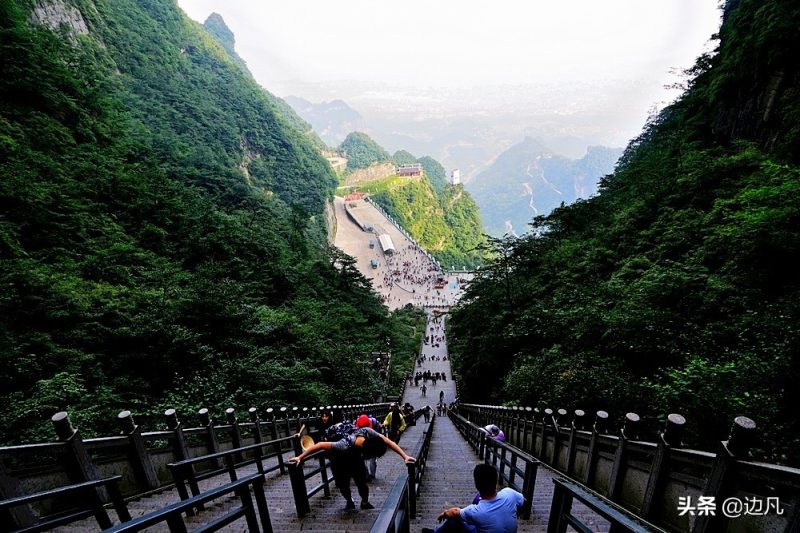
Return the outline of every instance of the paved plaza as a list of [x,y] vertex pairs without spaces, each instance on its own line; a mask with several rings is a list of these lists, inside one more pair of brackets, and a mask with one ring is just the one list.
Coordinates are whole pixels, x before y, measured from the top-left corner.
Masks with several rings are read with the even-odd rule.
[[[369,202],[362,200],[351,201],[353,212],[362,224],[372,226],[373,232],[365,231],[346,214],[344,198],[336,197],[334,201],[336,220],[335,246],[356,259],[358,270],[373,283],[373,287],[388,307],[393,310],[408,304],[423,307],[443,307],[454,305],[460,297],[465,283],[471,278],[471,274],[445,275],[439,289],[436,284],[442,273],[430,258],[389,220]],[[384,255],[378,242],[378,235],[385,233],[390,236],[396,249],[394,254]],[[373,259],[377,264],[376,269],[370,264]],[[370,241],[374,241],[374,247],[370,249]]]

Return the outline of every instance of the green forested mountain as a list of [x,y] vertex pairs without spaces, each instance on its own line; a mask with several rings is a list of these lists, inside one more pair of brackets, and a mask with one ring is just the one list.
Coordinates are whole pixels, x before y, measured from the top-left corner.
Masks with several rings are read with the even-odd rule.
[[437,195],[442,193],[447,184],[447,177],[445,168],[436,160],[429,156],[424,156],[418,159],[418,161],[423,167],[427,178]]
[[474,268],[482,264],[485,251],[482,247],[484,240],[480,218],[476,204],[461,185],[447,185],[441,195],[436,194],[427,179],[390,178],[358,188],[371,193],[372,199],[379,204],[409,232],[419,244],[434,256],[444,268]]
[[409,152],[405,150],[398,150],[393,154],[392,158],[396,164],[400,165],[407,164],[413,164],[417,162],[417,158],[416,158]]
[[522,234],[529,229],[528,225],[535,216],[548,214],[563,203],[570,204],[579,198],[586,199],[596,193],[599,179],[613,170],[622,150],[592,145],[581,159],[574,160],[558,155],[537,139],[528,137],[499,155],[491,165],[467,183],[467,187],[480,207],[482,217],[489,233],[493,235]]
[[231,61],[245,71],[249,73],[246,63],[238,54],[235,50],[235,37],[232,31],[229,29],[221,15],[217,13],[211,13],[203,24],[204,29],[213,37],[218,41],[227,54]]
[[759,457],[800,463],[800,425],[796,411],[800,395],[800,287],[797,274],[800,263],[800,79],[797,60],[800,43],[800,4],[776,1],[728,1],[716,51],[698,59],[685,95],[651,121],[626,150],[614,174],[604,179],[598,196],[536,219],[532,234],[520,239],[497,242],[495,258],[469,290],[463,306],[452,315],[451,343],[465,399],[587,409],[606,408],[618,419],[629,409],[651,417],[680,412],[689,420],[688,444],[708,446],[725,436],[733,416],[750,415],[760,426]]
[[[395,176],[377,179],[365,183],[360,181],[356,186],[357,190],[366,192],[408,231],[414,239],[436,258],[444,268],[475,268],[482,264],[486,251],[483,227],[477,205],[462,185],[447,185],[445,170],[439,162],[428,156],[417,159],[409,152],[401,150],[395,153],[392,159],[396,165],[420,163],[424,171],[422,178],[406,178]],[[370,139],[372,144],[371,153],[379,153],[384,150]]]
[[407,310],[389,317],[349,258],[325,246],[322,210],[334,191],[335,178],[299,119],[258,86],[200,26],[188,20],[170,0],[21,1],[0,3],[0,285],[0,411],[3,442],[52,438],[48,417],[58,410],[69,409],[84,433],[110,432],[119,409],[154,415],[168,406],[187,416],[202,407],[321,403],[362,399],[380,388],[373,376],[365,375],[361,362],[369,351],[384,348],[388,336],[395,355],[408,356],[418,345],[410,327],[422,318]]
[[372,164],[391,161],[390,155],[377,143],[366,134],[359,132],[351,132],[345,139],[338,148],[339,152],[345,154],[348,160],[347,169],[350,170],[367,168]]

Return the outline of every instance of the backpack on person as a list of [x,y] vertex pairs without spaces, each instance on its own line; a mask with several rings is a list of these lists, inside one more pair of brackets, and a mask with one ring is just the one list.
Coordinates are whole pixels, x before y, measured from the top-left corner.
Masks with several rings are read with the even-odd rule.
[[348,421],[343,421],[330,427],[325,430],[322,436],[323,440],[331,442],[335,442],[342,439],[356,430],[356,425]]

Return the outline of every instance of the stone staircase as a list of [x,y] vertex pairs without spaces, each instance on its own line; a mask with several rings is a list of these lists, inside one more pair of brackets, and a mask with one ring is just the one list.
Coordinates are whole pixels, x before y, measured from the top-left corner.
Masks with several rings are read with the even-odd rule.
[[[312,497],[310,503],[311,511],[303,518],[297,517],[288,475],[283,475],[277,470],[266,475],[265,493],[273,530],[277,532],[290,531],[309,531],[331,533],[367,533],[371,528],[393,485],[406,467],[397,455],[390,451],[378,461],[377,477],[370,484],[370,501],[376,509],[349,511],[344,509],[345,501],[332,483],[330,497],[321,492]],[[411,532],[438,525],[436,518],[445,508],[468,505],[476,494],[471,471],[480,460],[447,417],[443,416],[437,420],[422,486],[417,503],[417,518],[411,522]],[[546,531],[553,491],[552,472],[543,466],[539,466],[531,519],[518,522],[521,533]],[[403,402],[411,402],[417,409],[427,405],[436,406],[440,391],[444,391],[444,401],[449,403],[455,400],[456,389],[453,380],[439,381],[435,387],[428,382],[426,397],[418,388],[407,387]],[[177,491],[172,488],[128,503],[130,514],[135,518],[180,501]],[[239,499],[232,496],[213,502],[197,515],[185,518],[188,531],[192,530],[240,505]],[[413,370],[439,371],[451,376],[450,361],[430,360],[431,356],[447,356],[446,342],[440,342],[438,347],[425,345],[422,352],[429,359]],[[421,417],[416,426],[409,426],[401,438],[400,446],[411,455],[421,440],[427,425]],[[607,532],[610,525],[577,502],[572,511],[585,520],[594,531]],[[97,522],[92,518],[55,530],[66,533],[97,531]],[[199,482],[200,492],[228,483],[230,477],[226,473]],[[221,530],[228,532],[247,532],[247,523],[243,518]],[[240,478],[257,471],[253,464],[237,471]],[[317,474],[306,482],[308,487],[317,486],[322,480]],[[166,524],[146,530],[154,532],[168,531]],[[265,469],[276,465],[276,458],[265,461]],[[353,497],[357,504],[361,501],[353,484]],[[110,510],[111,521],[118,523],[117,516]],[[315,466],[313,460],[305,463],[308,470]]]
[[[452,507],[463,507],[471,503],[476,493],[472,476],[473,467],[481,461],[447,417],[441,417],[436,423],[429,454],[427,468],[417,503],[417,518],[412,522],[411,531],[419,531],[424,527],[435,528],[438,523],[435,518],[445,509]],[[523,533],[546,533],[553,492],[552,472],[543,466],[539,466],[537,475],[531,520],[519,520],[518,532]],[[573,513],[585,521],[594,532],[609,532],[610,525],[606,521],[578,502],[573,505]]]

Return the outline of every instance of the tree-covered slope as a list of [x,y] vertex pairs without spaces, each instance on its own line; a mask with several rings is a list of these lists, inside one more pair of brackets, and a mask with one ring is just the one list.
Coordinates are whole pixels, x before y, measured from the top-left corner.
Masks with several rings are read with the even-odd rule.
[[571,160],[555,153],[539,141],[529,137],[505,151],[485,170],[468,182],[467,187],[481,209],[481,214],[488,231],[495,236],[510,233],[522,234],[529,229],[528,225],[535,216],[548,214],[563,203],[569,204],[580,198],[585,199],[596,193],[598,183],[601,177],[613,171],[615,163],[623,151],[604,147],[589,147],[586,154],[581,159]]
[[351,132],[338,147],[338,151],[348,157],[347,169],[350,170],[367,168],[372,164],[391,161],[390,155],[377,143],[366,134],[359,132]]
[[8,431],[0,433],[3,442],[52,438],[47,420],[56,410],[69,409],[84,433],[112,431],[116,414],[122,408],[149,415],[171,406],[188,416],[202,406],[264,406],[278,402],[313,404],[362,400],[381,388],[374,376],[365,375],[361,362],[370,350],[384,349],[387,336],[396,355],[407,356],[418,346],[409,331],[420,318],[405,311],[389,317],[349,257],[322,246],[321,224],[311,221],[332,194],[333,176],[306,137],[283,119],[270,99],[198,25],[186,19],[170,0],[95,2],[48,2],[67,17],[49,19],[34,9],[40,2],[0,3],[0,249],[0,414]]
[[[401,150],[395,153],[391,161],[398,165],[420,163],[423,169],[423,176],[409,178],[396,176],[384,177],[365,182],[360,181],[355,186],[358,190],[366,192],[408,231],[414,239],[436,258],[445,269],[475,268],[483,263],[486,242],[477,205],[462,185],[447,185],[444,168],[439,162],[428,156],[417,159],[409,152]],[[372,153],[380,153],[384,150],[370,139]],[[377,168],[367,166],[368,171]]]
[[418,159],[418,161],[423,167],[426,177],[437,194],[441,194],[447,184],[447,177],[445,169],[437,160],[429,156],[424,156]]
[[728,2],[716,52],[698,59],[686,94],[652,121],[625,152],[614,174],[603,180],[599,195],[536,219],[532,235],[497,243],[495,259],[468,291],[466,299],[451,321],[451,345],[465,400],[502,401],[557,407],[610,410],[616,419],[628,410],[655,417],[676,411],[688,417],[690,430],[687,443],[709,447],[724,437],[733,415],[751,416],[762,429],[759,456],[772,460],[800,462],[800,425],[794,406],[800,405],[800,285],[797,274],[800,257],[800,178],[798,140],[800,121],[798,44],[800,40],[800,6],[792,2],[742,0]]

